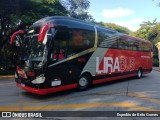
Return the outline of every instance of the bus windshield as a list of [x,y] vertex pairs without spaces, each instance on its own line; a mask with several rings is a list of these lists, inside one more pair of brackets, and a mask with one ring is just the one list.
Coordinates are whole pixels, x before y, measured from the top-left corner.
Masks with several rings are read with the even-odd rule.
[[32,62],[37,62],[37,65],[33,67],[37,67],[41,65],[40,64],[42,65],[46,60],[47,50],[46,45],[45,45],[42,43],[38,42],[38,34],[35,34],[27,36],[22,47],[22,53],[21,60]]
[[28,41],[30,44],[29,43],[30,51],[30,58],[36,60],[41,61],[42,59],[45,47],[46,46],[42,43],[40,43],[37,41],[37,37],[39,36],[36,35],[34,36],[28,36]]

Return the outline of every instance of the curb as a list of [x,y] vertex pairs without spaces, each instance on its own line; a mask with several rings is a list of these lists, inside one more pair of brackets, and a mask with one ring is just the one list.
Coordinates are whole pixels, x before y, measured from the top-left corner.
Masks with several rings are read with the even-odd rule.
[[156,71],[160,72],[160,69],[159,68],[155,69],[153,68],[154,71]]

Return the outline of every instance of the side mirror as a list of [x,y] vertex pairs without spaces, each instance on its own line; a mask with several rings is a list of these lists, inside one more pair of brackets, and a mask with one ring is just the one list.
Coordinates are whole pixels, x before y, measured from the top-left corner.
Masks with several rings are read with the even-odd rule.
[[38,42],[43,42],[46,34],[49,29],[55,26],[52,24],[47,24],[45,25],[42,27],[41,27],[38,37]]
[[16,35],[23,34],[26,32],[24,30],[20,30],[12,34],[10,41],[11,46],[14,41],[16,36]]

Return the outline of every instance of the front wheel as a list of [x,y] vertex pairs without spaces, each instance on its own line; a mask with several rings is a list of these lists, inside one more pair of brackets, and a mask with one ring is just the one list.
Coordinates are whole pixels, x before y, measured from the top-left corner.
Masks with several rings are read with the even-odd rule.
[[91,84],[91,80],[90,76],[86,74],[87,75],[82,75],[78,82],[78,90],[83,91],[81,90],[86,90],[90,85]]
[[140,79],[141,78],[143,73],[142,74],[142,69],[139,69],[137,72],[137,78]]

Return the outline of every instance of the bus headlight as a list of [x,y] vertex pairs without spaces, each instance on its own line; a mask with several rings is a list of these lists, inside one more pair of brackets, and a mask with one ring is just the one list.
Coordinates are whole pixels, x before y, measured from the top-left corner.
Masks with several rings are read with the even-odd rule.
[[16,72],[15,73],[15,78],[18,78],[18,76]]
[[45,77],[40,76],[38,77],[34,80],[31,82],[34,84],[39,84],[44,83],[45,79]]

